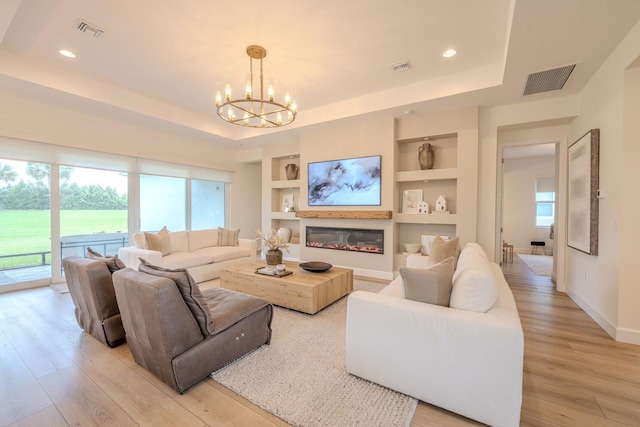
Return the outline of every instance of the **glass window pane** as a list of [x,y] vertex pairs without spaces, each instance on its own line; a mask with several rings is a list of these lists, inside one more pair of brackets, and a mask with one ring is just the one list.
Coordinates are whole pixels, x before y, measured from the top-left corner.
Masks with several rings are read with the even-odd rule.
[[547,226],[551,225],[554,221],[554,203],[536,203],[536,226]]
[[224,183],[218,182],[198,180],[191,180],[191,230],[197,230],[224,227],[225,223],[225,188]]
[[536,195],[536,201],[539,202],[551,202],[555,200],[555,193],[553,192],[537,192]]
[[180,231],[186,229],[186,180],[183,178],[178,178],[150,175],[140,175],[140,204],[141,230],[146,231],[155,231],[159,230],[165,225],[169,231]]
[[24,282],[51,277],[51,236],[50,213],[50,165],[44,164],[0,159],[0,285]]
[[116,254],[119,248],[128,244],[127,226],[128,212],[128,202],[127,198],[128,184],[127,174],[118,172],[84,168],[62,166],[60,170],[60,214],[61,254],[62,258],[72,255],[85,256],[87,246],[104,255],[112,256]]

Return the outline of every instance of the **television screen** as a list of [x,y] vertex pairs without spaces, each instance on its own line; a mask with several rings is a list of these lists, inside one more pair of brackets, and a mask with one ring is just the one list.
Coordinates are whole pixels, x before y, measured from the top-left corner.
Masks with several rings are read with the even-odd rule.
[[308,206],[379,206],[381,202],[381,156],[374,156],[308,163]]

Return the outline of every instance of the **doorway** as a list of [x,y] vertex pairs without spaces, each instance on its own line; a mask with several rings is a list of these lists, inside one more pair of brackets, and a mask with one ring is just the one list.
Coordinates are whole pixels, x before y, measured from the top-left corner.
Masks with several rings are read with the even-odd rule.
[[558,143],[549,142],[533,144],[504,146],[502,150],[501,177],[500,241],[505,255],[502,259],[503,269],[511,269],[515,263],[520,270],[542,278],[547,278],[555,282],[556,278],[556,240],[555,231],[558,214],[558,161],[557,157]]

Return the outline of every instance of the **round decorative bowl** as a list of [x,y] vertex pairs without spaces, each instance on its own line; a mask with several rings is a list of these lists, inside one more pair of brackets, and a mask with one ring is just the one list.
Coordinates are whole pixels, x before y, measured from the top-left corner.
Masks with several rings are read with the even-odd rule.
[[323,272],[328,270],[333,267],[332,266],[331,264],[323,262],[311,261],[313,262],[308,262],[300,263],[300,268],[310,272]]
[[410,253],[419,253],[422,247],[421,243],[404,243],[405,250]]

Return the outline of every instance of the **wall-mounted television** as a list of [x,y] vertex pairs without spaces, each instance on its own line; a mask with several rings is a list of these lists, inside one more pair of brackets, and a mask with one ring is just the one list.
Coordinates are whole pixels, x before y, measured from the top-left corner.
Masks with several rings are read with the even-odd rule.
[[381,156],[375,156],[363,157],[308,163],[308,206],[381,206]]

